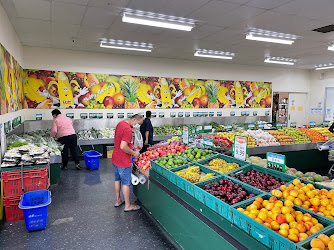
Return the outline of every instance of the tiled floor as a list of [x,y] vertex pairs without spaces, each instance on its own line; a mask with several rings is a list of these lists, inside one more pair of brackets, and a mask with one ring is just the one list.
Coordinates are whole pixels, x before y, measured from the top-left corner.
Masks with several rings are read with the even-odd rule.
[[69,170],[63,172],[59,184],[51,189],[52,195],[52,201],[48,211],[48,224],[45,230],[33,232],[29,233],[26,229],[23,221],[8,223],[5,224],[3,229],[0,233],[0,249],[6,250],[31,249],[37,250],[42,249],[120,249],[175,249],[173,245],[167,240],[162,232],[155,225],[151,218],[142,211],[127,213],[123,212],[124,207],[116,208],[113,207],[115,200],[113,192],[114,171],[109,159],[101,159],[101,166],[99,170],[91,171],[84,168],[80,171],[74,170],[74,165],[70,165]]

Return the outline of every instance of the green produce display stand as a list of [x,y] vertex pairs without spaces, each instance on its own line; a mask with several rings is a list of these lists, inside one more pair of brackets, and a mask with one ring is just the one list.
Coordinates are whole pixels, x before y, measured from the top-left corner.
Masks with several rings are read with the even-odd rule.
[[214,211],[204,205],[153,170],[150,170],[150,177],[149,190],[142,185],[134,186],[134,192],[142,206],[165,232],[178,248],[185,249],[258,249],[256,250],[269,249],[235,226]]

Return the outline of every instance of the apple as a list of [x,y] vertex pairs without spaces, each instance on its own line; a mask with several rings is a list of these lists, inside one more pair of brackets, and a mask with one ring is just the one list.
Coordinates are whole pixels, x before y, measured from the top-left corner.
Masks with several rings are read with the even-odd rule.
[[103,101],[104,106],[108,109],[112,109],[114,105],[114,101],[113,97],[109,96],[106,96]]
[[200,99],[198,98],[194,98],[192,103],[195,108],[199,108],[200,104]]
[[271,96],[267,96],[265,99],[266,103],[266,105],[270,106],[272,102],[272,100]]
[[266,101],[263,97],[260,101],[260,105],[261,107],[265,107],[266,105]]
[[90,103],[90,98],[91,92],[89,92],[84,95],[80,96],[78,101],[86,106]]
[[177,98],[176,99],[176,103],[180,106],[183,104],[184,94],[183,94]]

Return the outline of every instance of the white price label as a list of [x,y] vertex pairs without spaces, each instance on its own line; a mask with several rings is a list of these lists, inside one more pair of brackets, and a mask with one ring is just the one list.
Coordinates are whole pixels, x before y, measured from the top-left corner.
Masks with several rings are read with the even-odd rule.
[[185,126],[183,127],[182,142],[185,144],[189,144],[189,128]]
[[247,148],[248,138],[243,136],[235,136],[234,141],[234,157],[237,159],[244,160],[245,162],[247,153]]

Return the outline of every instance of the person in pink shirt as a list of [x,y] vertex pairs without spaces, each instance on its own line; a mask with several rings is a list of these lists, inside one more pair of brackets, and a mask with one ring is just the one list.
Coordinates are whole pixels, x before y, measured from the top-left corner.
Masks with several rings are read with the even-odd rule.
[[70,118],[63,116],[59,110],[57,109],[56,109],[52,111],[52,115],[54,119],[52,125],[50,137],[57,138],[60,143],[64,145],[64,147],[62,151],[62,169],[66,170],[67,169],[68,161],[68,150],[70,150],[76,165],[76,168],[80,171],[81,167],[79,163],[79,157],[77,151],[77,136],[73,127],[73,122]]

